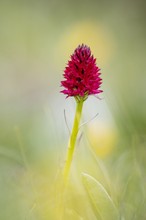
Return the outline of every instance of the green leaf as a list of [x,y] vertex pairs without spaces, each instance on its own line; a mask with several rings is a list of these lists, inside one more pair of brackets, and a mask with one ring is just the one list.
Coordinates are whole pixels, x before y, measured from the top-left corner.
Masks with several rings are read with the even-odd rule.
[[92,204],[96,213],[97,218],[101,220],[117,220],[119,219],[118,212],[111,198],[101,183],[100,183],[95,179],[91,176],[87,174],[83,173],[83,183],[88,194]]

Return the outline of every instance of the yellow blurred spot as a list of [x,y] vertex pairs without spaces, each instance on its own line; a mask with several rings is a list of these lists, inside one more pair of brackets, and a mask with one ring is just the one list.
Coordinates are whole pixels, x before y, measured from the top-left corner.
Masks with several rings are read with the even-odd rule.
[[83,43],[88,45],[91,49],[92,52],[97,59],[97,63],[101,65],[105,64],[110,58],[112,56],[114,49],[113,39],[111,37],[110,33],[100,24],[98,24],[92,21],[83,21],[85,22],[80,22],[76,23],[71,26],[68,27],[62,34],[57,45],[56,46],[56,50],[54,51],[55,55],[55,59],[59,59],[59,61],[66,63],[70,56],[78,45]]
[[107,124],[103,122],[102,123],[100,122],[97,123],[93,122],[89,127],[88,133],[88,137],[92,148],[97,155],[102,158],[103,158],[110,154],[113,150],[116,144],[117,140],[117,131],[112,126]]

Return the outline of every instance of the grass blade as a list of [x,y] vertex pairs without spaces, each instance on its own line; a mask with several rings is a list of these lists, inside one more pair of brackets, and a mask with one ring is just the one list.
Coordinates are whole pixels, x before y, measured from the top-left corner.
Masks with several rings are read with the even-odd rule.
[[118,212],[111,198],[101,183],[100,183],[95,179],[91,176],[87,174],[83,173],[83,183],[88,194],[92,205],[93,205],[95,211],[98,218],[98,219],[103,220],[118,220],[119,218],[118,216]]

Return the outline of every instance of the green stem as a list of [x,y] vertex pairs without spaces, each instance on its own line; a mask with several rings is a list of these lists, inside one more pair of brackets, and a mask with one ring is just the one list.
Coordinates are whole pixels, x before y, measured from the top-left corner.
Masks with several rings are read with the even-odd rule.
[[73,157],[76,141],[79,128],[80,121],[82,112],[83,104],[84,100],[80,99],[81,100],[76,100],[77,105],[76,106],[76,111],[75,115],[74,122],[72,130],[69,141],[67,152],[65,164],[63,172],[64,182],[65,186],[67,183],[68,177],[70,170],[71,164]]

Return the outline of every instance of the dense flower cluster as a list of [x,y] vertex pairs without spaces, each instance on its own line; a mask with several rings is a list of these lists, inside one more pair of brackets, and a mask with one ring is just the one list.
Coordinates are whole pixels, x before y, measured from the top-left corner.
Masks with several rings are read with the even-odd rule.
[[72,96],[79,97],[79,98],[83,97],[88,97],[88,95],[97,94],[103,91],[99,89],[101,84],[102,79],[100,77],[100,70],[98,66],[96,64],[96,59],[91,55],[91,51],[89,47],[83,44],[77,47],[74,52],[71,56],[71,60],[68,61],[68,64],[64,71],[63,77],[64,75],[65,80],[61,81],[61,87],[62,85],[65,89],[61,91],[63,93],[67,95],[67,97]]

